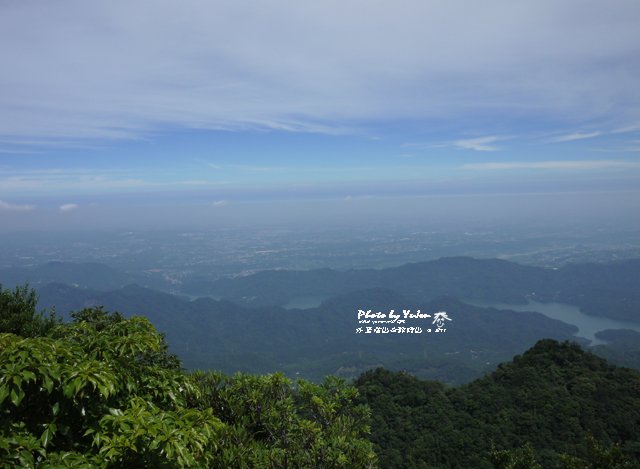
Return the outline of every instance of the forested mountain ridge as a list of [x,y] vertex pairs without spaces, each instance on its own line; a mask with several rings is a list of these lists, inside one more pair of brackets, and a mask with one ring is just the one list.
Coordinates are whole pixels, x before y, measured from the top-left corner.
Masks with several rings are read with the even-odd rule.
[[640,320],[640,259],[636,259],[604,264],[570,264],[556,270],[522,265],[498,259],[477,259],[466,257],[452,257],[379,270],[368,269],[341,271],[326,269],[307,271],[264,271],[249,276],[218,280],[211,285],[209,293],[241,304],[252,305],[283,305],[295,297],[304,296],[333,296],[351,291],[377,287],[391,289],[410,299],[417,301],[427,301],[443,295],[464,299],[484,300],[509,303],[525,303],[529,298],[544,302],[554,301],[577,305],[587,314],[630,320]]
[[[424,303],[414,302],[391,290],[378,288],[351,292],[326,300],[319,307],[301,310],[272,307],[252,308],[227,301],[202,298],[193,301],[133,285],[109,292],[100,292],[52,284],[39,290],[41,305],[56,305],[56,311],[61,312],[99,306],[128,315],[139,314],[146,316],[161,330],[165,331],[172,351],[178,354],[188,368],[214,368],[231,373],[239,370],[254,373],[284,371],[291,376],[298,376],[320,381],[326,374],[337,374],[346,378],[354,378],[367,369],[377,366],[407,370],[421,377],[452,383],[467,382],[494,368],[498,363],[524,351],[542,337],[550,337],[562,340],[571,338],[578,328],[536,313],[512,313],[472,306],[450,297],[443,297]],[[357,311],[362,308],[377,311],[421,310],[425,312],[448,311],[452,319],[450,331],[446,334],[417,334],[411,335],[357,334]],[[431,323],[424,320],[425,329]]]
[[[358,290],[384,288],[392,290],[413,301],[428,301],[441,296],[509,303],[524,303],[529,299],[547,302],[554,301],[576,305],[588,314],[626,320],[640,320],[640,258],[608,263],[569,264],[557,269],[553,269],[522,265],[499,259],[478,259],[467,257],[449,257],[431,261],[414,263],[383,269],[356,269],[341,271],[328,268],[302,271],[290,270],[266,270],[250,275],[219,279],[211,283],[187,277],[182,284],[172,285],[171,289],[197,296],[212,296],[226,299],[245,306],[284,306],[294,298],[309,296],[329,298]],[[123,273],[102,264],[89,263],[85,264],[52,262],[28,268],[0,268],[0,284],[11,287],[28,282],[39,289],[53,282],[99,291],[115,290],[134,283],[150,288],[166,291],[169,286],[162,279],[144,272],[136,274]]]
[[477,259],[462,257],[454,257],[381,269],[363,269],[340,271],[325,269],[306,271],[264,271],[248,276],[217,280],[211,287],[211,293],[222,297],[251,304],[282,304],[296,296],[311,295],[333,296],[355,290],[370,288],[387,288],[413,299],[422,300],[444,295],[462,298],[489,298],[507,302],[511,301],[522,302],[529,292],[545,287],[539,268],[520,265],[497,259]]
[[[111,289],[106,287],[132,279],[111,269],[97,269],[95,278],[91,279],[91,264],[54,264],[28,270],[37,277],[41,308],[54,307],[63,316],[85,307],[101,306],[126,315],[143,314],[167,334],[168,343],[189,368],[217,367],[229,372],[240,370],[256,373],[284,371],[290,376],[301,376],[318,381],[328,373],[353,378],[367,369],[377,366],[409,371],[422,378],[441,380],[453,384],[466,382],[494,369],[496,364],[524,351],[541,338],[573,339],[577,328],[536,313],[511,313],[472,306],[460,301],[465,298],[519,302],[535,299],[539,301],[569,301],[604,316],[638,318],[640,304],[640,261],[634,260],[609,264],[570,265],[556,270],[520,265],[502,260],[459,257],[404,265],[396,268],[341,271],[326,269],[307,271],[267,271],[245,277],[221,280],[216,284],[222,299],[201,298],[194,300],[131,284]],[[356,337],[356,313],[361,307],[381,311],[413,309],[450,311],[455,320],[446,336],[395,337],[377,336]],[[640,367],[640,344],[614,333],[608,335],[607,344],[596,347],[598,353],[619,364]],[[84,280],[85,285],[107,282],[100,288],[88,288],[60,283],[45,283],[53,273],[61,274],[61,280]],[[278,305],[306,295],[314,298],[304,311]]]
[[[371,468],[378,467],[411,468],[577,468],[638,469],[640,465],[640,372],[611,365],[573,343],[544,339],[495,371],[466,385],[451,387],[436,381],[422,381],[406,373],[376,369],[359,376],[352,387],[330,376],[320,386],[303,380],[292,382],[280,374],[261,376],[238,374],[230,378],[217,372],[185,373],[149,320],[139,317],[128,319],[100,308],[86,308],[73,314],[71,323],[36,313],[36,294],[25,287],[12,291],[0,289],[0,464],[9,467],[214,467],[227,468],[256,467]],[[361,292],[378,302],[390,292]],[[621,333],[623,340],[634,340],[634,334]]]
[[[511,362],[501,364],[495,372],[463,386],[450,388],[434,381],[422,381],[404,373],[395,373],[380,369],[367,372],[355,381],[362,401],[372,408],[372,440],[376,446],[382,467],[406,468],[413,467],[492,468],[490,453],[494,450],[494,459],[499,459],[501,449],[512,451],[511,457],[516,458],[519,449],[529,445],[536,460],[544,467],[637,467],[640,454],[640,373],[634,370],[612,366],[602,359],[584,351],[577,344],[543,340]],[[587,460],[594,462],[594,448],[589,446],[590,437],[600,448],[620,444],[609,452],[609,464],[588,465]],[[534,467],[528,465],[506,466],[502,467]],[[604,461],[606,451],[601,451],[600,457]],[[626,464],[615,465],[616,458]]]

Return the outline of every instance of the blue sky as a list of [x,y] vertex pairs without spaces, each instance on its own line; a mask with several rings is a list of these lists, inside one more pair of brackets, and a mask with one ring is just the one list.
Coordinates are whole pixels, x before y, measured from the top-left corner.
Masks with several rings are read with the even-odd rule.
[[132,211],[137,206],[186,206],[229,211],[237,204],[274,200],[287,201],[405,198],[438,195],[624,192],[637,201],[640,178],[640,4],[636,1],[404,1],[244,2],[139,0],[106,2],[25,0],[0,2],[0,222],[25,227],[71,213],[116,213],[115,205]]

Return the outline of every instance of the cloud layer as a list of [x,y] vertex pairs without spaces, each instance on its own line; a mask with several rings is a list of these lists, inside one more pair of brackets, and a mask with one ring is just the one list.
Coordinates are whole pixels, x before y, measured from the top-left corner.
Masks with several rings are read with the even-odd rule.
[[640,169],[640,162],[630,161],[600,160],[568,160],[564,161],[545,161],[523,162],[489,162],[463,165],[460,169],[471,170],[515,170],[519,169],[560,170],[594,170],[617,169]]
[[494,136],[486,136],[488,137],[483,137],[471,139],[464,139],[453,142],[453,146],[462,149],[478,151],[496,151],[500,148],[492,144],[500,140],[504,140],[505,138]]
[[68,204],[63,204],[59,206],[59,211],[62,212],[68,212],[76,210],[79,208],[79,205],[74,203],[66,203]]
[[0,54],[3,58],[0,80],[0,143],[55,145],[94,139],[136,138],[169,128],[226,129],[262,128],[329,133],[361,131],[376,123],[412,119],[472,125],[480,118],[498,123],[518,119],[540,120],[576,127],[592,121],[623,127],[640,122],[640,63],[637,46],[640,42],[640,3],[635,0],[598,1],[588,0],[565,0],[554,2],[492,0],[487,2],[401,0],[396,2],[332,0],[321,2],[276,1],[264,3],[149,0],[96,2],[61,0],[56,2],[32,1],[0,3]]
[[19,212],[30,211],[34,209],[36,205],[22,204],[15,204],[0,200],[0,212],[4,211],[7,212]]

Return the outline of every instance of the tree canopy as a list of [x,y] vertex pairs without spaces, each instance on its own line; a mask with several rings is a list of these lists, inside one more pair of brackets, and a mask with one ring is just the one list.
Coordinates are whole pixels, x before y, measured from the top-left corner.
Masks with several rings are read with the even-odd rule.
[[25,287],[11,292],[3,291],[0,328],[0,466],[13,467],[306,467],[375,467],[377,459],[367,438],[369,413],[365,406],[353,404],[358,392],[340,380],[331,377],[321,384],[299,381],[294,383],[281,374],[261,376],[244,375],[226,376],[219,373],[184,373],[177,358],[168,353],[166,342],[147,319],[140,317],[127,318],[98,308],[89,308],[75,313],[71,323],[63,324],[35,314],[32,292]]
[[293,382],[280,372],[262,376],[239,373],[231,376],[216,372],[184,372],[178,358],[170,353],[165,339],[145,317],[126,317],[100,308],[86,308],[72,314],[72,321],[64,324],[52,314],[36,311],[36,296],[27,286],[0,292],[0,467],[59,468],[82,467],[347,468],[394,467],[401,468],[439,467],[519,469],[543,467],[576,468],[639,468],[640,372],[611,365],[573,343],[544,340],[483,378],[457,388],[382,369],[367,371],[351,386],[336,377],[327,377],[322,384],[299,380]]
[[0,284],[0,332],[12,333],[25,337],[33,337],[45,335],[51,331],[59,322],[54,312],[46,313],[37,311],[37,297],[36,292],[27,285],[17,286],[12,290],[3,288],[2,284]]
[[[602,359],[581,349],[577,344],[543,340],[510,363],[501,364],[496,371],[469,384],[457,387],[448,387],[436,382],[423,381],[407,374],[378,369],[363,374],[356,382],[362,401],[371,407],[373,417],[371,438],[375,445],[382,467],[412,467],[507,468],[534,467],[537,463],[544,467],[640,467],[632,462],[640,457],[640,441],[638,431],[640,426],[640,373],[634,370],[612,366]],[[611,461],[610,465],[599,465],[598,461]]]

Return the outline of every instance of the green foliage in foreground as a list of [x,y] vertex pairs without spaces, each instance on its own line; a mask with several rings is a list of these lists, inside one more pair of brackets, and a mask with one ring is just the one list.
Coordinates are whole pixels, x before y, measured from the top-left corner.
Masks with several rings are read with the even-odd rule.
[[[550,468],[575,469],[640,469],[640,372],[612,366],[574,344],[545,340],[484,378],[456,388],[380,369],[363,374],[352,388],[334,377],[319,385],[304,381],[293,383],[282,374],[226,376],[220,373],[185,373],[149,321],[139,317],[128,318],[93,307],[74,313],[69,325],[35,312],[35,295],[26,287],[4,291],[0,289],[0,468],[126,467],[299,468],[364,468],[377,466],[399,468],[473,468],[521,469]],[[373,431],[368,440],[370,417]]]
[[0,467],[154,467],[211,467],[215,468],[252,467],[374,467],[377,459],[365,437],[369,415],[366,407],[353,404],[357,391],[333,377],[321,385],[301,381],[293,384],[281,374],[264,376],[238,375],[230,377],[215,373],[183,373],[175,356],[168,355],[165,340],[146,319],[138,317],[129,319],[97,309],[87,309],[75,314],[73,323],[48,328],[49,336],[26,337],[0,330]]

